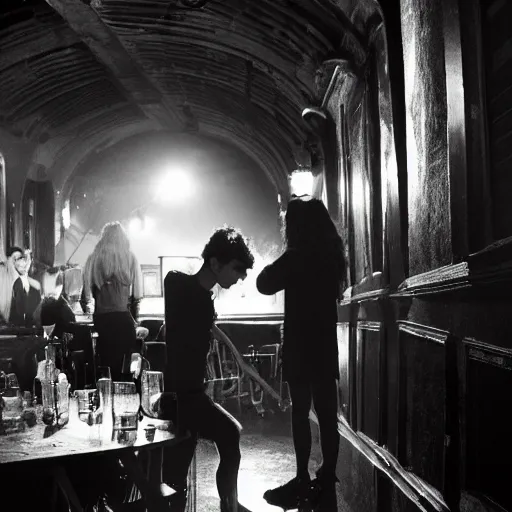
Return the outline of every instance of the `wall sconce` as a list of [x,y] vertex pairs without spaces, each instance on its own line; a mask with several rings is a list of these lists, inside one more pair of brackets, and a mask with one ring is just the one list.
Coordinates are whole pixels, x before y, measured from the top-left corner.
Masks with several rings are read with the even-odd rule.
[[312,172],[308,169],[299,169],[292,172],[289,179],[290,192],[292,196],[311,196],[313,192],[313,188],[314,178]]

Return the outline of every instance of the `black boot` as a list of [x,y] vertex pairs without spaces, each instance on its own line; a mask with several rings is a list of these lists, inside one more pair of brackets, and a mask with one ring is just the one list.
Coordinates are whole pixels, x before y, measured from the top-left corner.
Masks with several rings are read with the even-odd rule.
[[335,486],[338,479],[334,476],[327,478],[317,477],[311,482],[307,493],[305,493],[299,503],[298,512],[337,512],[337,499]]
[[274,489],[269,490],[264,493],[263,498],[271,505],[283,508],[285,510],[293,509],[298,507],[301,500],[307,494],[310,484],[309,474],[307,478],[302,478],[296,477],[285,484]]

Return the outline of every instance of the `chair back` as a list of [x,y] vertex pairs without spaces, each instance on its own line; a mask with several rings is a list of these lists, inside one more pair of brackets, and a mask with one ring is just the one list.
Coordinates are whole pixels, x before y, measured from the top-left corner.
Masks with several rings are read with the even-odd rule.
[[149,363],[151,370],[164,372],[167,364],[167,349],[166,344],[162,342],[152,341],[144,341],[142,349],[142,355]]
[[144,319],[140,321],[140,326],[148,329],[149,333],[146,339],[148,341],[157,341],[159,331],[160,331],[163,321],[156,319]]

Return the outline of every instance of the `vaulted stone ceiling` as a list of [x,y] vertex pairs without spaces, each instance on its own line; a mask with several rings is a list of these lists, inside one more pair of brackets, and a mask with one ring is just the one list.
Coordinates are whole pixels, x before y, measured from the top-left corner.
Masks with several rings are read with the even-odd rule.
[[226,140],[237,146],[259,163],[280,190],[285,186],[287,175],[315,139],[300,116],[304,107],[319,103],[317,73],[325,59],[351,57],[362,51],[362,38],[339,6],[343,2],[346,11],[355,2],[330,0],[43,0],[2,0],[0,26],[0,126],[15,135],[39,142],[38,152],[50,176],[62,184],[72,171],[74,156],[86,157],[87,153],[139,132],[155,130],[186,131]]

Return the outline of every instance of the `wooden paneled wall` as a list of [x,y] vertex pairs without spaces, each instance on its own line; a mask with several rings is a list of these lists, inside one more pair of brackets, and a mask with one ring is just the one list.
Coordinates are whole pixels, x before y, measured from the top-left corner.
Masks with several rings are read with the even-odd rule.
[[[347,247],[349,286],[339,306],[340,412],[346,441],[339,471],[354,489],[369,483],[368,465],[374,469],[372,498],[347,490],[347,499],[354,510],[406,511],[424,507],[428,510],[512,510],[507,474],[512,474],[512,453],[507,416],[512,406],[512,333],[510,284],[512,280],[512,210],[510,180],[512,137],[512,23],[512,4],[503,0],[402,0],[400,12],[383,4],[382,18],[368,24],[369,55],[361,69],[346,62],[338,68],[337,86],[324,101],[335,124],[338,157],[335,169],[325,171],[336,175],[339,198],[338,223]],[[402,38],[397,44],[397,26]]]

